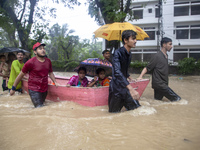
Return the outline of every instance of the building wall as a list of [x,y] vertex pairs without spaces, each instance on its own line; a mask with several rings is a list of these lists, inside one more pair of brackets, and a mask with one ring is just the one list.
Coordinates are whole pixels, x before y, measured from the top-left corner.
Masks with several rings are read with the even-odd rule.
[[[163,25],[160,32],[164,37],[168,37],[172,39],[173,43],[173,49],[168,53],[169,57],[169,61],[176,62],[181,59],[185,57],[193,57],[198,60],[200,57],[200,0],[165,0],[162,4],[162,19]],[[157,52],[156,51],[160,49],[158,43],[160,43],[160,40],[156,34],[158,27],[158,17],[156,17],[156,12],[158,9],[158,0],[133,0],[131,7],[134,12],[141,17],[131,22],[132,24],[137,25],[144,29],[153,38],[149,40],[139,41],[137,43],[137,47],[132,50],[133,60],[148,61],[152,55]],[[143,14],[141,16],[141,10]]]

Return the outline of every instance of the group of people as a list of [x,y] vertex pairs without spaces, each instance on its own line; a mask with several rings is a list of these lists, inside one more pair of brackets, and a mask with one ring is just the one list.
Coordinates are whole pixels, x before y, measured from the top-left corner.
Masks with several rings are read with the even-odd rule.
[[[98,68],[96,71],[96,75],[93,80],[89,82],[86,76],[87,71],[85,67],[79,67],[78,72],[77,70],[78,75],[72,76],[66,86],[88,87],[109,86],[109,96],[108,100],[109,112],[120,112],[123,106],[128,110],[132,110],[140,107],[139,99],[140,97],[139,93],[130,85],[129,81],[133,81],[128,72],[128,68],[130,64],[131,60],[131,48],[135,48],[137,40],[136,39],[137,33],[131,30],[125,30],[122,34],[122,38],[123,46],[120,48],[114,51],[112,60],[110,60],[110,51],[106,50],[102,53],[105,60],[112,62],[112,76],[113,77],[109,78],[105,76],[106,71],[102,68]],[[48,75],[56,86],[60,85],[56,81],[55,77],[53,73],[51,61],[46,56],[44,45],[38,42],[33,45],[33,49],[35,56],[27,61],[25,64],[22,62],[24,54],[21,50],[17,54],[17,60],[13,61],[11,66],[11,70],[10,77],[8,83],[8,89],[10,89],[10,95],[13,95],[17,90],[20,91],[21,87],[21,81],[25,74],[29,73],[28,82],[28,89],[31,100],[35,107],[42,107],[46,98],[47,94],[48,84]],[[161,49],[151,60],[147,66],[143,70],[137,80],[141,80],[144,75],[148,72],[152,72],[152,87],[154,90],[154,98],[161,101],[164,96],[171,101],[178,101],[182,98],[176,94],[168,85],[168,58],[167,54],[172,48],[172,40],[166,37],[161,40]],[[3,68],[6,68],[4,57],[0,57],[0,60],[4,63],[0,65],[1,69],[1,74],[6,80],[6,76],[3,76],[7,70]]]
[[[13,74],[16,74],[16,77],[18,74],[15,73],[17,72],[18,66],[18,61],[15,59],[19,59],[21,63],[22,59],[18,57],[18,53],[17,51],[17,56],[13,53],[9,53],[8,55],[8,59],[6,62],[6,56],[4,55],[0,55],[0,76],[4,77],[3,78],[2,87],[3,91],[9,90],[12,86],[13,82],[12,81]],[[23,54],[25,53],[22,50]]]

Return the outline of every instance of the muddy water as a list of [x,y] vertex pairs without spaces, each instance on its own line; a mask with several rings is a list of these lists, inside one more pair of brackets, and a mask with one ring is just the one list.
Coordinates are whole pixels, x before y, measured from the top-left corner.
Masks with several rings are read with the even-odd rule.
[[[166,98],[163,102],[159,101],[153,100],[153,91],[151,88],[151,84],[148,85],[140,101],[142,107],[132,111],[125,111],[121,113],[116,113],[112,114],[107,112],[108,108],[107,106],[95,107],[85,107],[72,102],[56,102],[46,101],[46,106],[42,108],[34,109],[28,94],[23,94],[21,95],[16,93],[14,96],[9,96],[8,92],[0,92],[0,150],[134,150],[196,150],[200,148],[200,77],[198,76],[189,76],[185,77],[175,76],[170,76],[170,87],[182,97],[182,101],[170,103]],[[137,75],[132,75],[133,78],[138,76]],[[56,73],[63,76],[64,74]],[[147,74],[146,78],[150,78]]]

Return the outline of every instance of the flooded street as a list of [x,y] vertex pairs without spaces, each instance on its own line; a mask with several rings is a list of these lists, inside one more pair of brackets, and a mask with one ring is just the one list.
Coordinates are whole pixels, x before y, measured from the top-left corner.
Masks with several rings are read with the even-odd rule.
[[[0,91],[0,150],[85,150],[196,150],[200,148],[200,80],[200,76],[170,76],[170,80],[169,85],[176,93],[182,97],[182,100],[178,102],[170,102],[164,98],[163,101],[158,101],[153,99],[153,90],[150,82],[148,85],[140,100],[142,107],[132,111],[125,111],[121,113],[108,113],[108,106],[88,107],[67,101],[63,102],[54,102],[46,100],[45,107],[35,109],[28,94],[16,94],[13,96],[9,96],[8,92],[4,92]],[[139,75],[132,75],[133,78],[137,78]],[[66,75],[63,73],[56,73],[59,75]],[[149,78],[150,76],[146,74],[145,78]],[[67,75],[71,76],[73,74],[69,73]]]

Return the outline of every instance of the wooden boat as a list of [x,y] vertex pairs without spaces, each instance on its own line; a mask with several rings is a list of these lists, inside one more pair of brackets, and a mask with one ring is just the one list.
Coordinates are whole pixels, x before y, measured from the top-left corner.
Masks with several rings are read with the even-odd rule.
[[[109,87],[73,87],[75,86],[66,87],[67,84],[70,78],[68,77],[62,77],[56,76],[56,81],[61,85],[56,87],[52,82],[50,78],[48,81],[49,82],[48,89],[48,94],[46,99],[56,102],[61,101],[73,101],[82,105],[91,107],[98,106],[108,105],[108,99],[109,91]],[[132,87],[136,89],[138,91],[140,96],[141,96],[149,82],[149,79],[144,79],[139,81],[133,82],[131,83]],[[27,80],[24,80],[22,81],[23,85],[23,90],[27,91],[28,94],[28,84]]]

